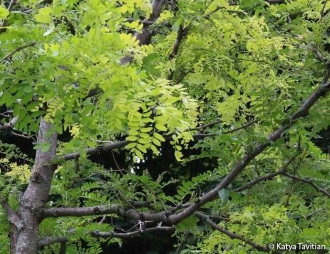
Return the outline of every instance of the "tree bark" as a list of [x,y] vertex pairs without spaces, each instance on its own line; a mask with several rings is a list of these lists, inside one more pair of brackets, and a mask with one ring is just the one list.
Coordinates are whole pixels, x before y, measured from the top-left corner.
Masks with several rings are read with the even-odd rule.
[[38,144],[43,143],[50,145],[48,150],[44,152],[41,149],[37,150],[33,169],[28,187],[22,196],[19,201],[19,206],[17,214],[21,221],[19,228],[16,223],[11,225],[11,238],[10,253],[15,254],[33,254],[37,253],[38,243],[38,234],[40,221],[40,209],[46,204],[51,185],[53,174],[56,167],[50,163],[56,154],[57,134],[54,129],[53,124],[45,122],[42,117],[40,124],[38,139]]

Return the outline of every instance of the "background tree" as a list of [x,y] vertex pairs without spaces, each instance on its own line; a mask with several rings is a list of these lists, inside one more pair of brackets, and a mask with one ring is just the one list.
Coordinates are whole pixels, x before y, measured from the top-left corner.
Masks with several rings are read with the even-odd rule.
[[315,243],[319,253],[325,253],[329,247],[329,162],[327,145],[322,142],[323,151],[313,143],[328,127],[330,73],[328,27],[330,2],[300,0],[292,1],[187,1],[144,0],[126,1],[12,1],[0,7],[1,28],[0,32],[1,138],[1,230],[0,240],[3,253],[105,253],[110,252],[134,253],[129,249],[132,245],[137,253],[217,253],[221,252],[236,253],[283,252],[282,248],[273,249],[272,243],[281,243],[299,247],[298,243]]

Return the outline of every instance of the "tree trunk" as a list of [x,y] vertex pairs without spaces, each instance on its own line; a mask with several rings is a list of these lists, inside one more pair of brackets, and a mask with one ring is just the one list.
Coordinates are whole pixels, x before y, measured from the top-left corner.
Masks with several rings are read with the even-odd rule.
[[56,153],[57,134],[51,123],[47,123],[44,119],[41,119],[38,137],[38,144],[49,144],[49,148],[45,153],[40,149],[37,150],[34,164],[29,184],[26,190],[19,201],[19,207],[17,213],[20,222],[11,225],[11,243],[10,250],[12,254],[33,254],[37,253],[38,243],[38,233],[40,221],[39,216],[40,209],[46,204],[50,188],[55,166],[50,164],[51,159],[55,157]]

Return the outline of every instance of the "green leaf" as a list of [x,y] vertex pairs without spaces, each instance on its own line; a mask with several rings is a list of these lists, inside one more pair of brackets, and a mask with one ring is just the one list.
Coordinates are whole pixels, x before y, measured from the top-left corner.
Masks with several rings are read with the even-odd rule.
[[172,26],[172,30],[175,32],[177,32],[182,24],[183,23],[183,19],[181,18],[177,20]]
[[40,150],[39,149],[43,152],[47,152],[50,148],[50,143],[46,142],[41,142],[43,143],[40,143],[34,146],[35,151],[36,150]]
[[129,136],[125,138],[127,139],[126,140],[130,141],[134,141],[138,140],[138,137],[136,136]]
[[218,194],[221,199],[221,204],[220,204],[221,206],[226,204],[228,202],[229,198],[229,190],[225,188],[221,189],[219,192],[218,190]]
[[191,230],[195,228],[196,227],[197,227],[198,218],[195,216],[193,215],[183,220],[175,226],[178,230],[183,231]]
[[137,144],[137,147],[141,152],[146,153],[147,151],[145,146],[140,144]]
[[150,127],[143,127],[145,128],[141,128],[140,131],[143,132],[149,132],[154,128]]
[[157,129],[161,131],[167,131],[167,128],[163,125],[157,124],[155,125],[156,129]]
[[130,143],[126,146],[125,147],[125,148],[130,149],[136,147],[137,143]]
[[153,137],[152,142],[157,146],[161,146],[161,144],[158,139],[154,138]]
[[134,150],[135,155],[140,159],[143,160],[144,159],[143,155],[140,151],[136,149],[137,150]]
[[159,152],[156,146],[152,145],[150,145],[150,149],[152,150],[154,154],[158,155],[159,153]]
[[41,9],[40,9],[38,13],[39,14],[35,14],[34,17],[37,22],[44,23],[46,24],[51,22],[52,18],[51,16],[52,10],[50,7],[45,7]]
[[162,142],[166,141],[165,140],[164,137],[159,134],[155,132],[153,135],[154,137],[155,138]]
[[9,14],[9,12],[5,7],[1,6],[0,7],[0,17],[1,19],[5,19]]

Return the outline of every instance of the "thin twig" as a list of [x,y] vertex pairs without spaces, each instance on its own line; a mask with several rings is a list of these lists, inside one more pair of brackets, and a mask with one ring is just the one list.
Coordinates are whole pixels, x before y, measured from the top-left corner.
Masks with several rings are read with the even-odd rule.
[[327,64],[327,62],[320,52],[316,47],[313,47],[312,50],[317,56],[319,59],[321,61],[326,64]]
[[188,74],[193,72],[195,70],[193,68],[185,72],[181,73],[181,74],[175,81],[176,84],[183,82],[182,81]]
[[305,183],[310,185],[319,192],[323,193],[325,195],[330,198],[330,193],[325,190],[326,189],[321,188],[314,183],[313,180],[304,178],[301,178],[294,175],[290,174],[286,172],[282,172],[281,174],[295,180]]
[[240,127],[233,129],[229,131],[224,132],[221,134],[229,134],[235,132],[239,130],[244,129],[257,122],[259,120],[254,120]]
[[15,4],[16,4],[17,0],[11,0],[7,10],[8,10],[10,13],[12,9]]
[[[194,138],[205,137],[210,137],[217,136],[225,134],[229,134],[240,130],[243,129],[244,129],[257,122],[259,120],[254,120],[242,126],[225,132],[213,133],[206,133],[204,134],[200,133],[193,135]],[[212,123],[210,124],[214,124],[216,123]]]
[[13,131],[10,133],[15,136],[20,137],[27,139],[32,139],[32,137],[27,135],[17,133]]
[[0,63],[6,60],[10,57],[15,53],[28,47],[34,46],[37,43],[33,42],[28,44],[27,44],[23,46],[19,47],[10,53],[5,56],[1,59],[0,58]]
[[208,127],[210,127],[216,124],[221,123],[221,120],[217,120],[215,121],[214,121],[210,123],[194,128],[189,129],[189,131],[192,131],[204,129]]
[[128,238],[132,238],[132,237],[141,235],[143,233],[165,232],[167,232],[172,233],[175,229],[175,227],[173,226],[171,227],[166,226],[162,227],[156,227],[144,229],[142,233],[140,230],[125,233],[109,232],[99,232],[97,231],[91,232],[91,235],[95,237],[109,238],[113,237],[114,238],[122,238],[120,239]]
[[326,4],[327,4],[328,0],[326,0],[323,5],[321,12],[320,13],[322,18],[324,16],[324,12]]
[[276,171],[276,172],[261,176],[248,183],[245,185],[238,188],[234,189],[235,192],[239,192],[250,188],[260,182],[263,181],[270,179],[285,172],[288,166],[296,159],[299,154],[298,152],[295,156],[294,156],[282,166],[280,170]]
[[[202,213],[198,212],[195,213],[197,217],[205,221],[212,229],[217,230],[226,235],[230,238],[233,239],[237,239],[242,241],[246,243],[254,248],[259,251],[268,252],[270,251],[268,247],[261,246],[250,240],[245,239],[245,237],[243,236],[238,235],[225,229],[221,227],[217,224],[212,221],[208,216]],[[272,252],[275,253],[279,253],[277,252]]]
[[120,168],[118,164],[113,151],[111,151],[112,155],[114,161],[116,166],[121,174],[124,175],[123,171],[124,172],[126,173],[127,171],[123,169]]

